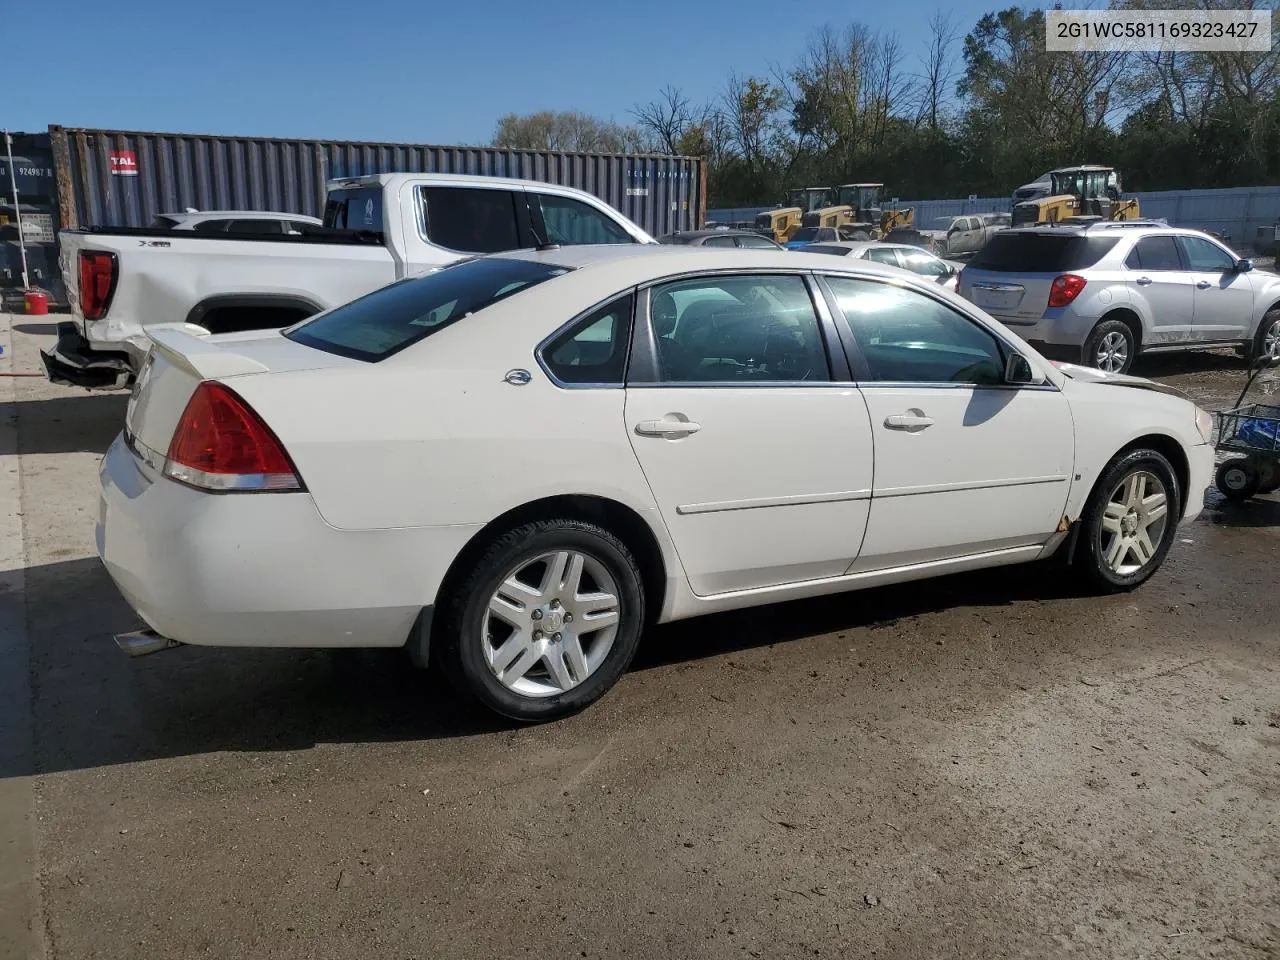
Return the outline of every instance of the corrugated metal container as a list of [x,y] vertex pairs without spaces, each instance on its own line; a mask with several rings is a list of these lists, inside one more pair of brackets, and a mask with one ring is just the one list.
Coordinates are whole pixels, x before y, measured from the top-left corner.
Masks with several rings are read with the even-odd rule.
[[192,207],[201,210],[234,209],[266,210],[321,215],[327,180],[384,172],[423,172],[502,176],[543,181],[582,189],[604,200],[654,236],[695,227],[705,210],[705,173],[701,159],[665,156],[576,154],[491,148],[294,140],[75,129],[49,126],[57,178],[62,227],[147,226],[156,215]]

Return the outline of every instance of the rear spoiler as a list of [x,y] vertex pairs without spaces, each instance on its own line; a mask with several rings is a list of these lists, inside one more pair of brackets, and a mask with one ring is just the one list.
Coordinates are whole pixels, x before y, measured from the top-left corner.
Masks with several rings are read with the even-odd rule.
[[192,324],[171,325],[147,329],[156,350],[170,362],[202,380],[215,379],[268,371],[268,367],[256,360],[242,355],[208,340],[209,331]]

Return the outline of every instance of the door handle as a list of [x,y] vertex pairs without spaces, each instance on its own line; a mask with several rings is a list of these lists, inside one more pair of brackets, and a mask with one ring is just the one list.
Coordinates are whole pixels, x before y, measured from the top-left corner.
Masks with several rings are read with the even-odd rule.
[[689,435],[695,433],[701,429],[700,424],[688,420],[670,419],[648,420],[638,422],[635,426],[636,433],[645,436],[664,437]]
[[884,422],[885,428],[903,430],[910,432],[917,432],[933,425],[935,421],[931,418],[918,411],[913,410],[903,414],[887,416]]
[[1139,285],[1144,285],[1142,286],[1150,285],[1153,281],[1148,277],[1139,277],[1135,282]]
[[1207,281],[1197,281],[1196,285],[1197,289],[1206,289],[1210,287],[1211,283]]

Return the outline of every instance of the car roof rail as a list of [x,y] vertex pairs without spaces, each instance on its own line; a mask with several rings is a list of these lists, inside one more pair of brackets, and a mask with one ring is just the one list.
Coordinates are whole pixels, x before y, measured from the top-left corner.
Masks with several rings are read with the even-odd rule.
[[1164,227],[1170,226],[1166,221],[1153,219],[1136,219],[1121,221],[1104,221],[1096,222],[1086,225],[1091,229],[1120,229],[1131,228]]

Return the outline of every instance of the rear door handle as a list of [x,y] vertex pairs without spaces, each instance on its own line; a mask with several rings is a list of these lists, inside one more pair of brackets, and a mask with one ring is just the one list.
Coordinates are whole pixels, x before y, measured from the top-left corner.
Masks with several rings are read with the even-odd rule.
[[1210,287],[1211,283],[1203,280],[1196,283],[1197,289],[1206,289]]
[[638,422],[635,426],[636,433],[645,436],[664,437],[689,435],[695,433],[701,429],[700,424],[688,420],[668,419],[648,420]]
[[884,422],[885,428],[915,432],[922,430],[934,424],[934,420],[917,411],[909,411],[908,413],[887,416]]
[[1139,277],[1135,282],[1139,285],[1150,285],[1153,281],[1148,277]]

